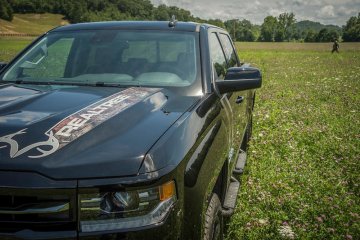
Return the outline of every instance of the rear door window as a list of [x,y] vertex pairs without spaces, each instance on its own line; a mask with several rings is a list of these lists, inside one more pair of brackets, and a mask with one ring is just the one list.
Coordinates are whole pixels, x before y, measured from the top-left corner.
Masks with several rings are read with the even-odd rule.
[[225,77],[227,65],[226,59],[220,43],[216,33],[210,33],[209,39],[210,49],[211,60],[216,72],[218,79],[224,79]]
[[233,45],[228,35],[224,34],[219,34],[219,36],[221,40],[226,57],[228,62],[228,66],[230,67],[234,67],[238,66],[238,62],[235,50],[234,49]]

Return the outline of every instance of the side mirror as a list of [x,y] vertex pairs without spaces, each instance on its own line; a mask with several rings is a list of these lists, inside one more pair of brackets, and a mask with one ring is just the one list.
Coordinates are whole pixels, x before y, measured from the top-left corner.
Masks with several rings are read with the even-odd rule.
[[221,94],[231,92],[251,89],[260,88],[262,84],[262,78],[260,70],[256,68],[248,66],[242,67],[233,67],[228,69],[224,80],[219,80],[215,82],[220,93]]
[[8,64],[4,62],[0,62],[0,71]]

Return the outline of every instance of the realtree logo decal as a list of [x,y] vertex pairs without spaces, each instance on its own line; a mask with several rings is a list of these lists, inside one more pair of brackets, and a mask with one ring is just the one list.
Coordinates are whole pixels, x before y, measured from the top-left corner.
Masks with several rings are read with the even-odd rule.
[[128,88],[128,89],[105,98],[67,117],[59,122],[45,133],[47,140],[38,142],[21,148],[14,137],[26,134],[26,128],[14,133],[1,137],[0,138],[0,149],[5,148],[10,148],[10,157],[14,158],[35,149],[39,153],[34,155],[28,155],[29,158],[39,158],[47,156],[55,152],[69,143],[88,132],[103,122],[109,119],[128,108],[134,105],[159,90],[155,88]]

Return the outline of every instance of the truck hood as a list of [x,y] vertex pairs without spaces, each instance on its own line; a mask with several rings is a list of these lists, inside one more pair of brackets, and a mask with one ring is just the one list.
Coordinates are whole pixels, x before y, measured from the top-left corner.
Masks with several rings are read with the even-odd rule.
[[124,88],[48,85],[50,86],[5,84],[0,86],[0,170],[36,172],[54,179],[74,179],[108,177],[132,176],[137,174],[145,155],[150,148],[175,121],[196,102],[197,98],[180,96],[168,90],[157,88],[140,88],[136,87]]

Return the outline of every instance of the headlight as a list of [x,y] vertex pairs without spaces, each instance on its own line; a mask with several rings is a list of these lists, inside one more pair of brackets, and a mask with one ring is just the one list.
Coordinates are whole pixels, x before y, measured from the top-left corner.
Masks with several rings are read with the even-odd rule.
[[174,180],[157,187],[141,190],[110,192],[101,192],[93,194],[80,194],[80,226],[82,232],[90,232],[123,229],[141,227],[158,223],[162,221],[166,216],[176,199],[176,190]]

